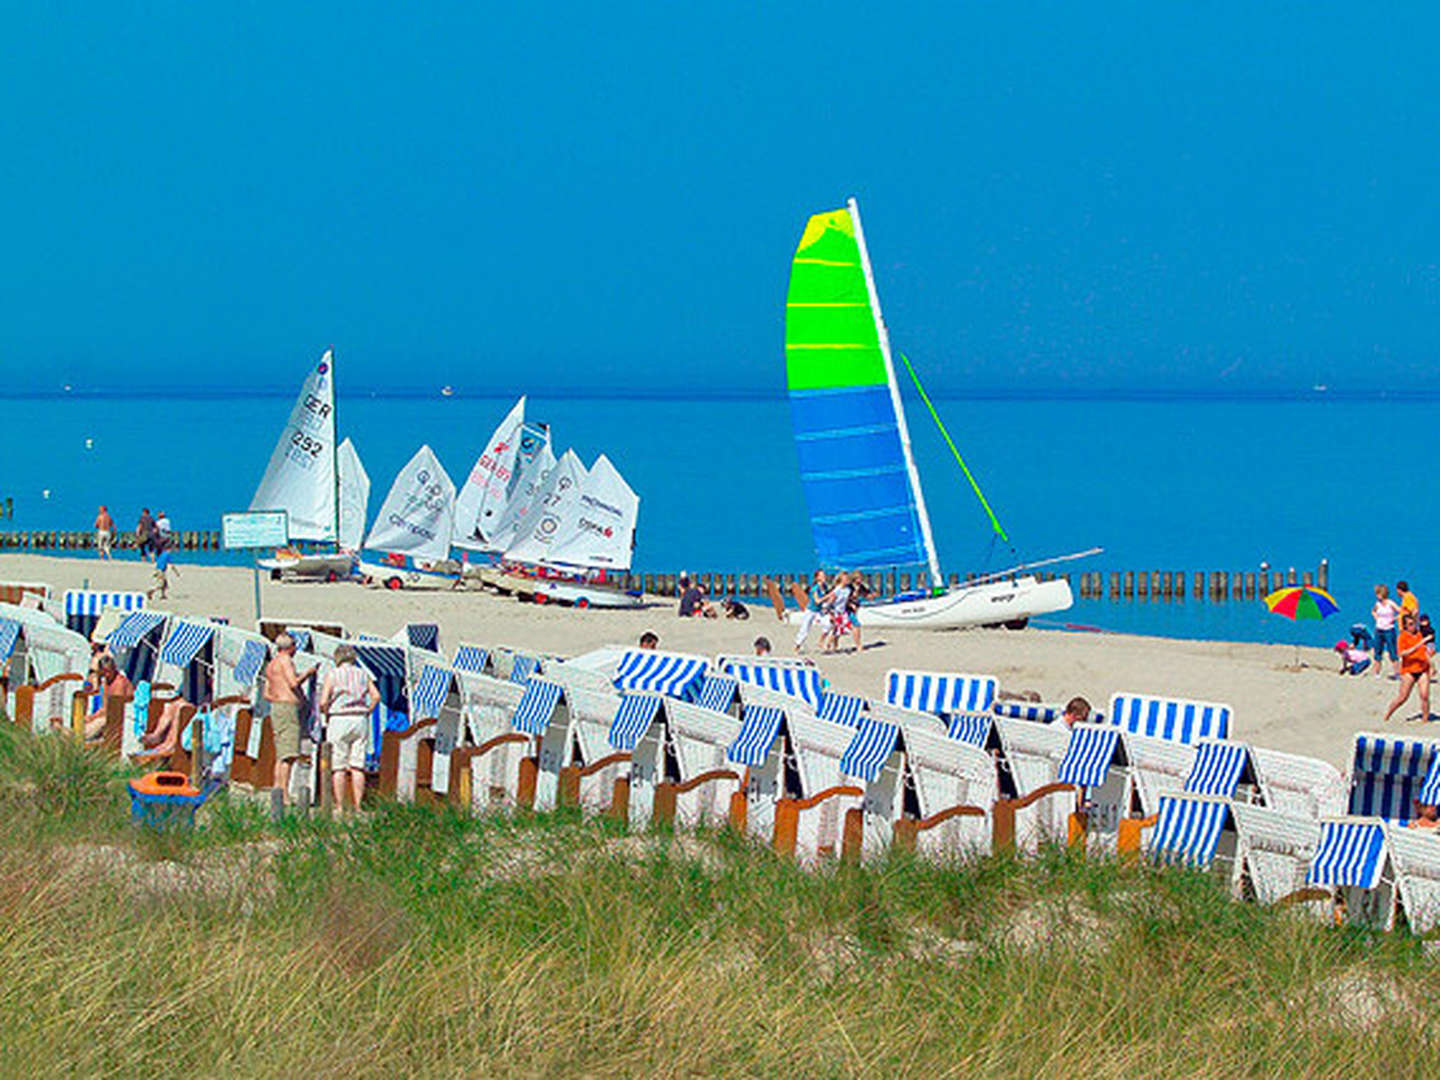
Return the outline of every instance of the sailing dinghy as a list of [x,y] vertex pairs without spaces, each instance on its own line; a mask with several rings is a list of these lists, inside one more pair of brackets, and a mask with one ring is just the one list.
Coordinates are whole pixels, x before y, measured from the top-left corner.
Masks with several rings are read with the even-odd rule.
[[[856,201],[851,198],[845,208],[811,216],[793,259],[786,305],[787,383],[801,476],[819,564],[827,568],[868,571],[921,568],[932,588],[864,605],[862,619],[867,627],[955,628],[996,624],[1021,626],[1031,617],[1070,608],[1074,599],[1065,580],[1042,581],[1018,567],[946,590],[935,546]],[[996,533],[1005,535],[991,513]]]
[[[336,445],[335,367],[333,349],[327,349],[305,380],[248,509],[287,511],[290,542],[334,546],[334,551],[306,550],[292,546],[258,562],[261,567],[279,575],[320,578],[332,581],[352,575],[369,494],[369,480],[351,441]],[[353,525],[357,506],[360,526]]]
[[456,488],[429,445],[423,445],[397,475],[363,544],[366,551],[380,554],[380,559],[361,557],[360,572],[367,581],[390,589],[452,587],[459,581],[458,566],[448,557],[454,529]]

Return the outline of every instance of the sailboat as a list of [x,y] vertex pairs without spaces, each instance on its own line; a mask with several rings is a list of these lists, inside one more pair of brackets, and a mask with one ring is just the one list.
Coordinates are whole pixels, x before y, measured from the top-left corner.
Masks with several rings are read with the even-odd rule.
[[261,567],[277,573],[335,580],[352,574],[368,500],[369,481],[354,445],[348,438],[337,446],[334,349],[327,349],[307,376],[250,504],[250,510],[286,510],[290,542],[335,546],[333,551],[302,550],[293,546],[276,552],[274,557],[260,560]]
[[[852,197],[844,208],[811,216],[793,258],[786,307],[786,357],[787,385],[802,481],[818,561],[826,568],[867,571],[914,567],[923,571],[930,587],[863,606],[861,617],[866,626],[948,628],[998,624],[1021,626],[1031,617],[1070,608],[1074,597],[1064,579],[1042,581],[1022,567],[978,578],[961,586],[945,588],[908,427],[857,204]],[[991,512],[992,527],[1003,537],[998,521]]]
[[365,579],[391,589],[452,586],[459,580],[456,565],[448,558],[454,530],[456,488],[429,445],[422,445],[397,475],[363,544],[365,551],[381,554],[379,561],[361,555],[360,572]]
[[573,451],[567,451],[551,472],[543,490],[517,528],[515,541],[504,551],[505,575],[497,585],[523,598],[586,607],[622,608],[639,606],[642,597],[621,587],[611,574],[629,569],[640,500],[603,453],[587,470]]

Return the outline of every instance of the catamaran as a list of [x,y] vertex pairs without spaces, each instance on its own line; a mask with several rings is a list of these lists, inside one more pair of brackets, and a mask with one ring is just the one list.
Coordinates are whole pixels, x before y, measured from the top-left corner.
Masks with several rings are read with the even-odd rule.
[[287,511],[289,541],[336,546],[334,551],[301,550],[293,546],[276,552],[272,558],[260,560],[261,567],[277,573],[335,580],[352,574],[364,527],[370,483],[353,443],[348,438],[337,445],[334,349],[327,349],[307,376],[248,509]]
[[[1095,553],[1091,551],[985,575],[957,587],[945,588],[881,309],[856,200],[844,208],[811,216],[792,262],[786,308],[786,356],[787,384],[803,488],[819,563],[827,568],[869,571],[914,567],[924,571],[929,587],[862,607],[866,626],[948,628],[998,624],[1022,626],[1033,616],[1069,609],[1074,599],[1064,579],[1041,581],[1027,568]],[[998,537],[1008,539],[988,503],[970,477]]]
[[380,558],[361,556],[360,573],[364,579],[391,589],[452,586],[459,581],[458,566],[449,558],[456,506],[456,488],[429,445],[423,445],[397,475],[363,544],[365,551],[378,554]]

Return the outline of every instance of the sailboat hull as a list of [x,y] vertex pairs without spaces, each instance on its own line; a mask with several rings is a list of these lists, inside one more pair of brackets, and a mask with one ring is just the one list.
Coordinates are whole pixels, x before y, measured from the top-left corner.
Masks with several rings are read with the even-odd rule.
[[1041,582],[1030,575],[1014,579],[953,588],[941,595],[883,601],[861,606],[860,617],[864,627],[932,629],[954,629],[1011,623],[1070,608],[1074,597],[1068,583],[1062,579]]
[[283,577],[306,578],[329,581],[350,579],[355,572],[356,562],[353,556],[347,553],[309,553],[277,552],[273,557],[257,560],[261,569],[280,573]]

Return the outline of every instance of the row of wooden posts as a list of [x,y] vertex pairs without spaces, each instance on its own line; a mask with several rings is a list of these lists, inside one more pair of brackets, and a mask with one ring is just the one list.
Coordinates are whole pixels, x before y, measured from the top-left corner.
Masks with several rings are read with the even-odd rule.
[[[70,530],[0,532],[0,550],[93,550],[97,546],[95,532]],[[173,547],[188,551],[218,551],[221,547],[221,534],[215,530],[190,530],[171,534]],[[115,550],[135,550],[139,545],[135,532],[119,532],[113,537],[112,546]]]
[[1190,596],[1197,600],[1224,601],[1253,601],[1285,586],[1306,585],[1329,590],[1329,560],[1322,560],[1316,569],[1299,572],[1293,567],[1283,570],[1264,567],[1256,571],[1159,571],[1086,571],[1079,574],[1078,591],[1082,598],[1120,600],[1183,600]]

